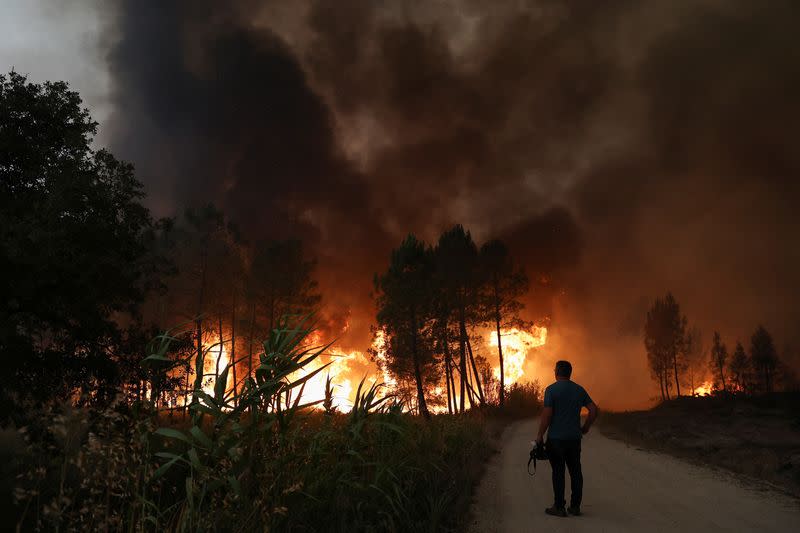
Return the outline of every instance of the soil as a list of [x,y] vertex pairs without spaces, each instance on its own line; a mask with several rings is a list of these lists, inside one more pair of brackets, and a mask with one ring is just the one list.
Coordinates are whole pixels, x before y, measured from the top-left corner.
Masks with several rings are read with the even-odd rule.
[[744,482],[760,481],[771,484],[796,497],[800,497],[800,394],[785,393],[759,398],[725,397],[687,397],[665,402],[652,410],[618,413],[603,413],[598,422],[599,429],[607,436],[640,447],[673,455],[697,464],[719,468],[738,474]]
[[[621,531],[715,531],[800,531],[800,502],[790,496],[759,485],[743,484],[738,477],[721,470],[701,466],[666,454],[650,452],[618,440],[613,440],[593,429],[584,439],[581,447],[584,480],[583,516],[562,518],[545,515],[544,508],[553,503],[549,464],[540,463],[535,476],[529,476],[525,468],[531,443],[537,427],[537,420],[530,419],[510,424],[503,433],[501,449],[489,462],[474,498],[467,530],[474,533],[554,531],[616,532]],[[615,421],[628,428],[627,417]]]

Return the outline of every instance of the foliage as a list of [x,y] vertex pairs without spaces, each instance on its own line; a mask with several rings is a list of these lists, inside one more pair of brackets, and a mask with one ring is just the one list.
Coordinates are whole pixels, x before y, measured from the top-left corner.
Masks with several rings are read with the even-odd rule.
[[13,72],[0,78],[0,232],[0,261],[4,273],[0,282],[3,303],[0,309],[0,350],[5,366],[2,384],[4,407],[29,397],[40,399],[56,394],[65,397],[76,382],[105,378],[93,363],[105,359],[107,351],[119,337],[118,325],[112,319],[115,314],[134,312],[146,289],[153,285],[154,267],[147,249],[157,227],[141,202],[144,195],[141,184],[134,178],[132,166],[117,160],[107,151],[92,151],[91,144],[96,128],[77,93],[70,91],[65,83],[28,83],[25,77]]
[[745,392],[749,390],[751,382],[750,375],[750,361],[741,343],[737,342],[734,351],[728,363],[728,367],[732,392]]
[[651,372],[654,378],[659,381],[661,389],[662,399],[669,399],[669,391],[674,380],[678,395],[680,395],[680,372],[684,369],[685,364],[681,357],[684,351],[686,324],[686,318],[682,315],[678,304],[670,292],[663,298],[657,298],[647,314],[645,325],[644,340]]
[[505,399],[505,378],[501,329],[514,326],[523,327],[523,323],[518,314],[524,306],[518,299],[528,291],[528,279],[525,271],[517,266],[504,243],[498,240],[493,240],[484,244],[480,250],[480,260],[484,278],[483,304],[485,321],[494,325],[496,331],[500,372],[499,389],[499,405],[503,407]]
[[715,372],[719,378],[720,390],[727,391],[727,387],[725,379],[725,368],[728,357],[728,353],[726,345],[721,340],[720,333],[715,331],[713,337],[712,346],[710,351],[711,355],[710,365],[713,372]]
[[425,330],[432,305],[431,290],[432,255],[430,248],[410,234],[397,249],[393,250],[389,267],[383,275],[375,277],[377,312],[376,319],[379,327],[386,331],[386,358],[389,366],[396,375],[413,378],[416,385],[416,398],[417,408],[420,414],[429,417],[424,392],[425,385],[424,378],[426,374],[423,367],[430,364],[432,354]]
[[771,336],[763,326],[759,325],[751,339],[751,359],[754,371],[756,372],[760,389],[765,392],[769,393],[773,391],[776,370],[778,367],[778,356]]
[[[192,407],[190,418],[173,420],[171,411],[152,412],[131,410],[121,403],[98,412],[53,408],[38,420],[51,420],[42,427],[19,429],[29,445],[13,462],[22,474],[15,492],[19,524],[25,528],[75,530],[120,529],[192,531],[265,530],[341,531],[428,531],[454,528],[460,521],[469,502],[469,488],[477,479],[481,460],[490,451],[480,418],[437,416],[427,423],[403,411],[402,405],[380,394],[381,385],[361,383],[353,410],[347,415],[310,410],[301,403],[303,383],[314,373],[293,381],[288,375],[314,360],[326,347],[307,347],[308,328],[302,322],[294,327],[282,322],[265,343],[255,378],[248,381],[235,407],[223,387],[216,387],[212,395],[199,390],[200,401]],[[153,345],[156,349],[147,359],[150,364],[163,362],[173,337],[165,334]],[[231,369],[228,365],[217,378],[221,378]]]
[[507,389],[507,401],[504,410],[508,415],[521,418],[533,416],[541,412],[542,406],[542,388],[538,381],[531,382],[515,383]]

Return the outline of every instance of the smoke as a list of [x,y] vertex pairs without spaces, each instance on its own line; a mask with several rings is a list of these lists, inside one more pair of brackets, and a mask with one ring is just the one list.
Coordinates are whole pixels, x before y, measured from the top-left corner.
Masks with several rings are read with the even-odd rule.
[[168,214],[187,205],[211,201],[224,208],[251,235],[301,236],[319,259],[321,282],[332,314],[349,317],[345,342],[364,349],[373,310],[369,296],[372,274],[385,266],[391,248],[410,230],[431,242],[452,223],[463,223],[478,240],[504,237],[536,281],[528,302],[529,318],[551,317],[551,336],[531,365],[547,381],[553,360],[567,356],[575,363],[575,378],[588,386],[600,404],[618,407],[641,405],[653,394],[640,336],[644,312],[652,299],[671,289],[691,321],[707,333],[718,328],[730,343],[745,341],[760,321],[775,333],[778,346],[800,346],[797,335],[800,252],[796,246],[799,154],[795,125],[800,123],[800,53],[794,43],[796,3],[705,0],[675,3],[529,1],[485,2],[324,2],[227,3],[190,1],[122,1],[109,34],[114,107],[110,128],[114,153],[135,163],[157,213]]

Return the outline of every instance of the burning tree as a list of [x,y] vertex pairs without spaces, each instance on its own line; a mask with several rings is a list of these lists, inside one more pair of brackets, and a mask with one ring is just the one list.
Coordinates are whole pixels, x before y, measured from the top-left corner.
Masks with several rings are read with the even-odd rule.
[[437,291],[441,297],[439,309],[439,319],[444,336],[443,345],[446,363],[450,361],[449,352],[449,325],[451,320],[456,324],[459,352],[459,366],[450,365],[452,388],[451,393],[455,399],[455,388],[451,369],[456,368],[460,374],[459,405],[453,409],[464,412],[466,398],[472,406],[478,403],[483,404],[485,400],[477,367],[475,362],[467,328],[481,321],[480,299],[481,275],[478,259],[478,250],[469,232],[459,224],[442,234],[434,251]]
[[[689,376],[689,383],[692,394],[694,394],[699,381],[705,373],[705,352],[702,333],[698,327],[694,326],[687,331],[684,342],[683,349],[683,356]],[[703,368],[702,372],[699,371]]]
[[387,364],[395,375],[403,377],[412,374],[416,387],[418,411],[426,418],[430,417],[425,398],[425,373],[432,359],[429,322],[432,308],[431,287],[433,264],[431,249],[413,235],[409,235],[398,248],[392,251],[389,269],[382,275],[376,276],[374,282],[376,292],[377,320],[380,329],[385,333],[384,345]]
[[499,405],[503,407],[505,399],[505,374],[501,328],[519,327],[523,325],[518,312],[524,307],[518,298],[528,291],[528,278],[524,271],[515,264],[505,244],[498,240],[493,240],[483,245],[480,250],[480,257],[485,281],[483,295],[483,300],[485,319],[495,327],[496,332],[500,374],[499,381]]
[[647,314],[645,326],[645,345],[651,370],[655,378],[659,381],[662,399],[669,399],[669,390],[673,378],[680,397],[680,379],[679,375],[685,365],[681,358],[684,348],[686,325],[686,317],[681,315],[680,308],[672,294],[668,293],[664,299],[658,297]]

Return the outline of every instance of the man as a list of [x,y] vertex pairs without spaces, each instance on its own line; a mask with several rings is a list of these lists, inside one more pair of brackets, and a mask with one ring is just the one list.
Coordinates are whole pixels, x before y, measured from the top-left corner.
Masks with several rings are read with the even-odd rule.
[[[557,362],[555,368],[556,382],[547,387],[544,394],[544,406],[536,441],[538,446],[543,445],[543,438],[546,431],[548,435],[546,448],[552,468],[552,482],[554,494],[554,505],[544,510],[547,514],[566,518],[567,512],[576,516],[580,515],[583,481],[580,459],[582,435],[588,432],[598,414],[598,409],[584,388],[571,380],[572,367],[570,363],[562,360]],[[571,483],[571,496],[569,509],[565,509],[565,465],[569,471]],[[580,412],[583,407],[588,408],[588,416],[582,427],[580,421]]]

